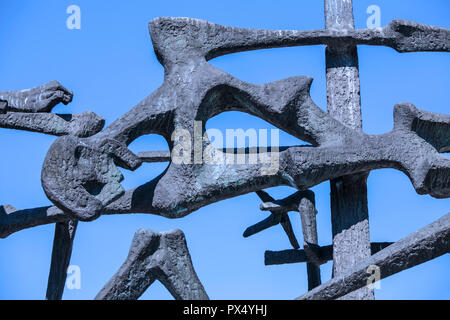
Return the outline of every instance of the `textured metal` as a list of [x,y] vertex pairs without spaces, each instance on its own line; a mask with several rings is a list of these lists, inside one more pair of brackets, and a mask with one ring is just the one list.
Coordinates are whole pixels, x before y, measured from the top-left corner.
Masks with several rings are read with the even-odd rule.
[[296,203],[304,197],[309,196],[313,193],[310,190],[306,191],[298,192],[282,200],[276,201],[266,192],[262,190],[256,192],[259,197],[263,202],[260,207],[261,210],[268,210],[271,212],[270,216],[256,224],[249,227],[245,230],[243,236],[246,237],[250,236],[275,225],[280,224],[285,232],[293,248],[297,249],[300,247],[294,233],[288,214],[289,211],[295,211]]
[[[331,216],[333,239],[333,276],[338,275],[358,262],[370,256],[370,240],[366,182],[368,174],[364,173],[359,173],[351,176],[343,176],[330,181]],[[330,115],[352,129],[362,131],[362,123],[358,58],[357,47],[349,45],[348,42],[328,44],[325,51],[326,61],[327,107]],[[337,30],[354,30],[352,0],[325,0],[325,19],[326,29]],[[374,293],[366,287],[342,298],[346,299],[369,300],[374,299]]]
[[449,252],[450,244],[450,212],[436,221],[389,246],[362,262],[350,268],[344,273],[333,278],[326,283],[310,291],[298,299],[336,299],[362,287],[367,286],[370,274],[370,267],[374,266],[380,269],[380,280],[401,271],[415,266],[438,257]]
[[315,196],[311,197],[306,197],[301,200],[298,207],[298,211],[300,212],[302,226],[304,245],[304,250],[310,261],[307,264],[308,286],[308,291],[316,287],[321,284],[320,265],[320,260],[316,253],[312,248],[313,247],[318,245],[318,237],[316,221],[316,217],[317,211],[315,207]]
[[[450,159],[440,153],[450,152],[450,116],[421,110],[408,103],[394,105],[394,130],[383,134],[369,135],[362,133],[357,45],[378,45],[390,47],[400,52],[433,51],[450,52],[450,30],[402,20],[394,20],[383,28],[354,30],[351,0],[325,0],[326,29],[307,31],[285,30],[261,30],[227,27],[201,20],[188,18],[156,18],[149,23],[150,35],[157,58],[164,68],[164,81],[160,87],[128,112],[104,129],[104,120],[93,112],[70,115],[52,114],[51,110],[58,103],[69,104],[74,94],[55,81],[27,90],[0,92],[0,127],[39,132],[59,136],[49,149],[43,164],[41,178],[43,189],[55,206],[21,210],[8,205],[0,206],[0,237],[4,238],[23,229],[56,222],[53,254],[47,294],[47,299],[61,299],[77,221],[90,221],[106,214],[148,213],[171,218],[181,218],[211,203],[256,191],[263,201],[260,209],[272,212],[268,218],[247,229],[244,235],[248,236],[278,223],[282,225],[293,247],[299,248],[287,211],[301,212],[304,249],[280,253],[266,253],[266,264],[300,261],[308,262],[309,288],[320,284],[319,266],[328,259],[334,259],[333,280],[310,291],[305,297],[359,299],[373,299],[373,292],[362,284],[361,269],[370,262],[379,263],[386,276],[435,257],[449,248],[448,236],[435,224],[377,253],[370,242],[365,181],[370,170],[392,167],[406,174],[417,193],[440,198],[450,198]],[[183,234],[179,231],[162,233],[140,230],[136,233],[127,261],[96,298],[109,299],[137,299],[154,280],[159,279],[177,299],[207,299],[206,294],[193,269]],[[259,85],[244,82],[209,64],[208,60],[226,54],[251,50],[304,45],[326,45],[327,99],[328,113],[320,109],[310,98],[311,77],[299,76]],[[203,150],[213,150],[218,159],[234,159],[242,153],[247,161],[254,150],[214,149],[205,133],[205,122],[219,113],[233,110],[249,113],[310,144],[306,146],[280,147],[279,152],[258,150],[256,155],[278,160],[269,164],[258,157],[258,162],[212,164],[202,162]],[[331,181],[331,196],[333,247],[319,247],[314,202],[307,195],[308,189],[327,180]],[[138,187],[127,191],[120,184],[124,177],[117,167],[135,171],[143,162],[169,161],[168,168],[157,177]],[[169,151],[154,151],[135,154],[127,148],[130,143],[144,134],[159,134],[167,140]],[[261,190],[282,185],[292,186],[297,192],[283,200],[275,200]],[[181,148],[191,161],[179,163],[172,160]],[[178,129],[190,135],[190,140],[171,139]],[[353,279],[350,285],[341,279]],[[189,141],[192,148],[182,148]],[[416,252],[427,254],[416,258]],[[194,140],[199,133],[202,140]]]
[[175,299],[188,300],[205,300],[209,299],[193,267],[190,255],[187,246],[184,233],[178,229],[160,233],[155,232],[151,230],[139,229],[134,236],[128,256],[126,260],[117,272],[97,295],[94,299],[101,300],[131,300],[139,298],[150,285],[156,280],[160,281],[169,291]]
[[78,223],[76,220],[70,220],[63,222],[59,222],[55,224],[55,230],[52,255],[50,270],[48,281],[46,297],[47,300],[61,300],[63,295],[64,289],[66,282],[66,276],[70,261],[74,239]]

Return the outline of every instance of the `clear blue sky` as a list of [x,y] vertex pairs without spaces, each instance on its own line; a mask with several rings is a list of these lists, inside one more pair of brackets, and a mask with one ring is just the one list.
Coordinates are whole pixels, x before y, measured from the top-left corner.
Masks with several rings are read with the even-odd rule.
[[[150,20],[159,16],[187,16],[232,26],[277,29],[318,29],[324,26],[323,1],[244,1],[240,0],[216,1],[104,1],[72,0],[4,1],[0,5],[0,90],[12,90],[32,87],[56,79],[75,93],[73,101],[69,106],[58,106],[54,111],[76,113],[91,110],[104,117],[108,125],[157,88],[163,82],[163,70],[153,52],[147,26]],[[177,227],[184,230],[196,270],[210,297],[214,299],[292,299],[308,290],[305,264],[264,266],[264,251],[287,249],[291,247],[280,225],[245,239],[241,236],[245,228],[266,217],[266,213],[259,210],[260,201],[254,193],[204,207],[183,219],[170,220],[150,215],[104,216],[93,222],[79,224],[71,263],[81,267],[81,290],[65,290],[64,299],[91,299],[118,269],[126,257],[134,232],[141,227],[162,231]],[[398,102],[411,102],[421,109],[449,114],[448,90],[450,83],[450,55],[445,53],[410,53],[400,54],[389,48],[359,46],[359,53],[364,129],[366,133],[381,133],[391,130],[393,105]],[[368,180],[371,241],[395,241],[428,224],[449,211],[450,199],[439,200],[416,194],[408,178],[399,171],[386,169],[372,172]],[[0,204],[11,204],[18,208],[29,208],[51,204],[41,188],[40,173],[43,159],[55,137],[40,134],[0,129]],[[49,225],[22,231],[0,241],[0,299],[43,299],[45,295],[52,245],[54,225]],[[296,75],[313,76],[312,97],[321,108],[326,107],[324,46],[264,50],[235,54],[215,59],[210,63],[247,82],[264,83]],[[381,289],[376,291],[377,299],[450,299],[450,258],[449,254],[381,281]],[[446,0],[421,1],[415,0],[356,0],[354,4],[356,28],[365,28],[368,6],[374,4],[381,8],[381,25],[385,25],[392,19],[402,18],[449,28],[450,1]],[[321,245],[331,244],[331,230],[329,200],[329,182],[314,187],[317,201],[319,241]],[[245,114],[232,112],[222,114],[208,121],[208,128],[273,128],[266,122]],[[142,184],[160,173],[168,164],[145,164],[134,173],[124,172],[126,189]],[[135,152],[168,148],[161,136],[140,137],[129,147]],[[66,7],[76,3],[81,9],[81,30],[67,30],[66,25]],[[143,299],[165,299],[171,297],[162,285],[156,283],[144,294]],[[302,242],[299,213],[291,212],[290,216],[298,239]],[[279,187],[267,191],[279,198],[294,192],[290,187]],[[322,266],[322,280],[327,281],[331,275],[331,263]],[[287,145],[299,142],[283,132],[280,144]]]

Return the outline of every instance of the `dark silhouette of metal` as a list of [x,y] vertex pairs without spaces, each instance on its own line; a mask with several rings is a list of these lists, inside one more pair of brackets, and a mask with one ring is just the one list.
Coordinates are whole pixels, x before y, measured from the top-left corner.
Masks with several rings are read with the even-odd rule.
[[[417,192],[439,198],[450,198],[450,160],[440,153],[450,152],[450,116],[421,110],[408,103],[394,105],[394,129],[384,134],[370,136],[362,131],[357,45],[389,46],[399,52],[450,51],[450,30],[402,20],[394,20],[383,28],[354,30],[352,0],[325,0],[325,29],[308,31],[261,30],[227,27],[201,20],[186,18],[157,18],[148,23],[155,54],[165,70],[163,85],[104,130],[104,120],[91,111],[76,115],[51,114],[52,108],[60,102],[67,104],[72,100],[72,93],[55,81],[29,90],[0,92],[0,127],[41,132],[59,136],[49,149],[42,168],[42,187],[54,206],[20,210],[8,205],[0,206],[0,238],[18,231],[43,224],[56,223],[55,236],[47,293],[47,299],[61,299],[78,221],[91,221],[106,214],[148,213],[171,218],[180,218],[212,203],[255,191],[262,201],[261,209],[271,213],[269,217],[244,231],[245,238],[280,223],[294,249],[278,252],[266,251],[266,264],[307,262],[309,292],[300,298],[309,299],[374,299],[373,291],[367,284],[367,268],[374,265],[380,269],[382,278],[437,257],[449,251],[449,215],[395,243],[370,243],[366,180],[371,169],[392,168],[405,172]],[[177,299],[205,299],[209,298],[194,271],[182,231],[163,233],[141,230],[136,233],[127,261],[98,295],[98,299],[137,299],[154,280],[160,280]],[[259,85],[244,82],[212,66],[207,60],[223,55],[247,50],[306,45],[325,45],[328,113],[323,111],[310,98],[311,77],[299,76]],[[258,157],[257,163],[231,164],[203,163],[202,150],[209,147],[219,159],[234,158],[241,153],[248,159],[252,150],[213,149],[205,132],[205,121],[219,113],[231,110],[246,112],[265,120],[299,139],[309,142],[310,146],[279,147],[279,151],[258,150],[257,155],[276,156],[276,167],[270,167]],[[331,185],[333,246],[319,247],[314,194],[308,189],[328,179]],[[134,189],[125,191],[119,183],[124,179],[117,167],[134,170],[144,162],[170,161],[168,168],[156,178]],[[138,137],[152,133],[161,135],[167,140],[170,150],[134,154],[126,147]],[[262,189],[281,185],[293,186],[298,191],[285,199],[275,200]],[[301,250],[289,219],[288,211],[300,212],[304,244]],[[333,279],[321,285],[320,264],[333,259]],[[173,139],[176,130],[182,130],[190,139],[200,134],[203,140],[187,150],[183,144],[190,141]],[[176,162],[172,157],[181,150],[193,161]]]

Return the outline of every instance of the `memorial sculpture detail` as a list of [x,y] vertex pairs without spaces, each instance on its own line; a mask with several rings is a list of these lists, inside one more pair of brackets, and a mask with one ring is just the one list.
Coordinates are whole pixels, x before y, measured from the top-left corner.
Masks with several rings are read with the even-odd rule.
[[[128,112],[104,129],[104,120],[93,112],[70,115],[52,114],[51,109],[59,103],[69,104],[73,94],[56,81],[28,90],[0,92],[0,127],[38,132],[59,136],[48,151],[42,167],[42,187],[54,206],[20,210],[6,204],[0,208],[0,238],[24,229],[55,222],[55,237],[47,293],[47,299],[61,299],[78,221],[92,221],[101,215],[135,213],[148,213],[174,219],[185,216],[211,203],[256,191],[262,201],[261,210],[270,211],[269,217],[247,229],[243,235],[247,237],[280,223],[294,248],[280,252],[266,251],[265,264],[307,262],[309,292],[299,298],[306,299],[374,299],[373,290],[366,285],[368,265],[379,265],[382,278],[445,254],[450,250],[450,214],[396,243],[370,243],[366,179],[372,169],[393,168],[406,173],[417,193],[439,198],[450,198],[450,159],[441,153],[450,152],[450,115],[428,112],[408,103],[399,103],[393,108],[394,129],[378,136],[362,133],[357,45],[389,46],[399,52],[450,51],[450,30],[402,20],[394,20],[384,28],[355,30],[353,21],[352,1],[325,0],[326,29],[310,31],[259,30],[227,27],[201,20],[188,18],[156,18],[149,23],[150,35],[157,58],[164,68],[164,81],[160,87]],[[127,261],[95,298],[100,299],[137,299],[153,281],[160,280],[177,299],[209,299],[194,270],[183,233],[178,230],[160,233],[139,229],[134,238]],[[230,53],[260,49],[307,45],[326,45],[327,113],[314,103],[309,94],[312,78],[299,76],[259,85],[244,82],[209,64],[208,60]],[[244,153],[249,158],[248,150],[213,149],[205,130],[206,121],[217,114],[231,110],[247,112],[310,144],[269,150],[260,148],[258,154],[277,158],[277,166],[270,167],[258,157],[256,163],[235,164],[226,162],[219,164],[202,163],[201,155],[206,148],[218,160]],[[328,179],[331,184],[331,200],[333,244],[319,247],[314,193],[308,189]],[[157,177],[132,190],[124,190],[120,183],[124,179],[117,167],[135,171],[143,162],[169,161],[169,167]],[[127,146],[137,138],[147,134],[158,134],[166,138],[170,151],[132,153]],[[288,215],[289,210],[300,212],[304,243],[300,245],[294,234]],[[263,189],[283,185],[298,190],[286,199],[275,200]],[[186,141],[173,137],[178,129],[193,137],[200,134],[203,142],[186,148]],[[321,285],[320,265],[333,259],[333,278]],[[190,161],[171,161],[182,150]]]

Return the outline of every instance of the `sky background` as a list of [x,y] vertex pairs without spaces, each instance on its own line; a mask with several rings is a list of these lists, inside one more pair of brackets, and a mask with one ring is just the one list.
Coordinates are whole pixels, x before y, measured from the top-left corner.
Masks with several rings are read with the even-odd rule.
[[[15,90],[33,87],[55,79],[74,92],[73,102],[67,106],[57,106],[53,111],[63,113],[79,113],[90,109],[105,118],[108,125],[160,86],[163,80],[163,69],[155,57],[148,32],[147,22],[158,16],[181,16],[198,18],[225,25],[254,28],[310,30],[324,28],[323,1],[260,1],[194,1],[95,1],[70,0],[11,1],[1,0],[0,5],[0,90]],[[249,226],[265,218],[268,214],[259,210],[260,199],[252,193],[207,206],[181,219],[171,220],[156,216],[139,214],[103,216],[92,222],[78,224],[71,263],[81,268],[81,289],[65,290],[63,299],[92,299],[124,262],[134,233],[139,227],[161,231],[178,228],[184,231],[196,271],[211,299],[291,299],[307,292],[306,264],[290,264],[264,267],[264,250],[289,250],[290,244],[280,225],[248,238],[243,238],[242,233]],[[375,134],[391,131],[393,125],[392,112],[395,102],[411,102],[421,109],[449,114],[450,57],[449,53],[398,53],[388,47],[359,46],[363,131]],[[371,172],[368,181],[368,193],[371,241],[397,241],[449,212],[450,200],[417,195],[407,177],[398,170],[384,169]],[[44,299],[52,249],[54,225],[46,225],[18,232],[0,241],[0,299]],[[50,205],[41,187],[40,176],[42,162],[55,137],[34,133],[0,129],[0,204],[9,204],[21,209]],[[311,95],[317,105],[326,109],[325,59],[323,46],[262,50],[229,55],[213,59],[211,63],[242,80],[260,84],[298,75],[313,76]],[[450,299],[450,254],[382,280],[380,289],[375,292],[377,299]],[[446,0],[358,0],[353,2],[356,28],[366,28],[367,7],[374,4],[380,6],[382,27],[394,19],[405,19],[449,28],[450,1]],[[329,183],[325,182],[313,188],[316,194],[319,240],[320,246],[332,243],[329,197]],[[274,128],[265,121],[243,113],[227,112],[207,121],[207,128],[229,129]],[[140,185],[155,177],[167,167],[167,163],[145,164],[133,173],[122,170],[125,176],[123,186],[127,189]],[[168,149],[163,137],[151,135],[137,139],[129,146],[133,152]],[[81,8],[81,30],[69,30],[66,26],[66,8],[73,3]],[[173,299],[167,290],[156,281],[140,299]],[[303,243],[299,213],[291,211],[290,215],[298,240]],[[288,187],[278,187],[267,190],[274,197],[284,197],[296,191]],[[280,131],[280,145],[293,145],[301,142]],[[331,278],[331,262],[321,266],[323,283]]]

